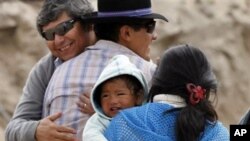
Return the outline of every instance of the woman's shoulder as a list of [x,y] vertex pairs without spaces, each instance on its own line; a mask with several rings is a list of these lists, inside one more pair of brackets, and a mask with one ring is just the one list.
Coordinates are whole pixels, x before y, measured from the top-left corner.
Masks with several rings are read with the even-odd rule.
[[226,128],[222,122],[218,121],[214,122],[210,122],[208,121],[206,125],[206,127],[202,137],[202,140],[208,140],[206,139],[213,140],[220,140],[227,141],[227,140],[229,141],[229,132],[227,128]]
[[[120,112],[121,116],[122,116],[127,119],[139,120],[136,122],[141,122],[142,120],[140,119],[144,119],[152,117],[152,115],[161,115],[166,111],[174,107],[171,106],[171,105],[163,103],[147,103],[147,104],[140,106],[129,108],[124,110]],[[156,118],[158,117],[153,116]]]

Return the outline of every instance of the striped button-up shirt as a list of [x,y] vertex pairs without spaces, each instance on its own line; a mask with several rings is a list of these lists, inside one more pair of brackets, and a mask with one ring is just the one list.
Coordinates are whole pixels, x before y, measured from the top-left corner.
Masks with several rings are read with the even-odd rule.
[[81,139],[83,129],[85,124],[89,117],[89,115],[80,112],[76,104],[79,99],[79,95],[86,93],[90,93],[90,90],[94,85],[99,76],[106,65],[111,58],[116,55],[121,54],[128,56],[132,63],[134,63],[138,69],[142,70],[147,81],[150,83],[151,79],[156,67],[156,65],[151,62],[145,60],[127,48],[119,44],[110,41],[100,40],[94,45],[89,47],[81,54],[74,58],[63,63],[62,65],[58,66],[53,75],[47,88],[44,99],[43,113],[43,117],[59,112],[63,113],[62,117],[55,121],[58,125],[66,125],[73,128],[77,130],[77,138]]

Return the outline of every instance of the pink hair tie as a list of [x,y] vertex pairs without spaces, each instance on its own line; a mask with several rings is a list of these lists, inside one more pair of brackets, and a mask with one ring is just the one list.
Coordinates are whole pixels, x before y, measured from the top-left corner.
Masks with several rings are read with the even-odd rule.
[[204,89],[200,86],[197,86],[191,83],[189,83],[188,85],[187,83],[187,88],[189,92],[190,96],[189,95],[189,100],[192,105],[195,105],[205,98],[205,95],[206,89]]

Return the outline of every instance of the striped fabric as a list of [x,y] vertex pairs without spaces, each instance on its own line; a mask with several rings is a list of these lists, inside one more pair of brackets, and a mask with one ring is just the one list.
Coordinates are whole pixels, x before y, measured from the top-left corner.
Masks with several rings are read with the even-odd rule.
[[67,125],[77,130],[77,135],[79,139],[81,139],[82,131],[89,116],[79,111],[76,104],[78,100],[79,95],[85,92],[89,93],[91,89],[109,60],[114,56],[120,54],[126,55],[130,58],[131,62],[135,64],[143,73],[147,81],[150,82],[153,73],[156,67],[152,62],[149,62],[143,59],[127,48],[123,46],[110,41],[100,40],[93,46],[88,47],[85,52],[74,58],[64,63],[58,67],[55,71],[47,88],[44,99],[43,113],[43,117],[53,114],[57,112],[62,112],[63,116],[55,122],[61,125]]

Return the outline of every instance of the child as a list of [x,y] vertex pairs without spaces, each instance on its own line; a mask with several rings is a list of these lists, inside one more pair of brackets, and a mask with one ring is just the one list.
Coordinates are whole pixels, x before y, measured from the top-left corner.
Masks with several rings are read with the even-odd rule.
[[217,114],[209,99],[211,93],[216,92],[217,86],[217,80],[205,55],[197,48],[186,45],[176,47],[172,47],[165,52],[153,77],[152,84],[149,94],[149,101],[157,100],[158,102],[149,103],[142,106],[121,111],[116,117],[114,117],[105,132],[105,137],[109,140],[115,141],[119,140],[148,141],[154,140],[161,141],[205,141],[212,140],[229,141],[229,134],[227,128],[220,123],[218,120]]
[[96,113],[88,120],[84,129],[83,134],[83,140],[86,141],[95,140],[101,141],[106,140],[103,134],[112,117],[114,117],[120,110],[140,105],[142,104],[144,99],[144,95],[148,93],[148,88],[147,83],[141,71],[135,67],[135,65],[131,63],[127,57],[123,55],[118,55],[113,57],[110,62],[105,68],[98,79],[91,93],[91,102]]

